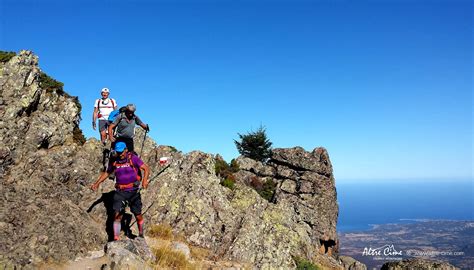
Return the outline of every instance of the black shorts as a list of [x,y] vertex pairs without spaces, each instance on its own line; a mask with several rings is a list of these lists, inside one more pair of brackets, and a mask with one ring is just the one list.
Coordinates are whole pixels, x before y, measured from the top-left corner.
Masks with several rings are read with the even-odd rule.
[[142,208],[141,196],[139,192],[137,191],[120,191],[116,190],[114,194],[114,197],[113,208],[115,212],[119,212],[123,211],[126,204],[127,202],[128,204],[132,213],[136,215],[141,214]]

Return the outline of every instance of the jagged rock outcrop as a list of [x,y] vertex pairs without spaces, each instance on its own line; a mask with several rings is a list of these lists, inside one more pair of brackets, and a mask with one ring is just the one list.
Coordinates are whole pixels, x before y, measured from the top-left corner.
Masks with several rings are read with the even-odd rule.
[[236,159],[241,170],[236,177],[250,186],[270,180],[278,184],[272,201],[278,204],[284,204],[289,206],[295,216],[293,218],[298,224],[306,224],[306,230],[313,246],[319,247],[321,253],[326,253],[330,255],[337,250],[337,239],[336,226],[338,214],[338,208],[336,195],[335,182],[332,172],[332,168],[327,151],[323,148],[316,148],[310,153],[299,147],[287,149],[274,149],[272,158],[265,164],[243,157]]
[[341,261],[343,266],[345,270],[367,270],[367,269],[366,265],[358,261],[351,257],[345,256],[338,256],[339,260]]
[[[185,155],[171,147],[159,146],[151,139],[146,138],[141,158],[152,167],[152,181],[148,190],[142,192],[146,224],[168,224],[190,244],[209,249],[214,258],[243,262],[258,268],[295,268],[294,256],[306,258],[330,268],[339,269],[343,267],[335,258],[337,247],[336,223],[338,210],[332,168],[327,151],[320,147],[308,153],[301,148],[276,149],[274,156],[266,165],[243,157],[237,160],[242,170],[237,174],[238,182],[234,190],[222,186],[215,170],[216,156],[197,151]],[[103,148],[97,140],[91,139],[83,144],[75,136],[80,118],[80,104],[66,93],[43,88],[40,82],[41,72],[38,66],[38,58],[30,52],[23,51],[6,63],[0,63],[0,137],[3,143],[0,147],[0,266],[18,265],[29,269],[44,261],[67,261],[86,254],[93,250],[101,250],[107,241],[106,227],[110,224],[110,196],[114,181],[106,181],[100,188],[100,193],[95,193],[88,189],[100,173]],[[249,184],[254,179],[258,181],[269,179],[278,183],[272,202],[263,199]],[[141,150],[143,131],[137,128],[135,145]],[[169,164],[159,165],[159,157],[169,157]]]
[[[241,169],[236,175],[241,181],[233,191],[220,185],[221,180],[215,173],[216,156],[197,151],[184,155],[178,152],[173,152],[165,147],[145,148],[144,157],[154,168],[160,168],[157,163],[160,156],[169,156],[173,162],[155,180],[143,197],[146,202],[153,198],[153,204],[147,214],[153,223],[165,223],[170,225],[176,230],[184,234],[190,243],[211,249],[218,257],[230,260],[249,262],[260,268],[277,267],[291,268],[295,266],[293,256],[308,258],[321,257],[319,263],[335,268],[343,267],[330,257],[332,252],[337,252],[336,222],[338,209],[332,169],[326,150],[318,148],[311,153],[305,151],[301,148],[275,150],[275,158],[266,165],[244,157],[237,159]],[[271,178],[279,183],[275,195],[275,204],[264,199],[252,188],[244,183],[253,177]],[[290,190],[285,185],[294,187]]]
[[405,259],[401,261],[395,262],[390,262],[386,263],[382,266],[381,270],[413,270],[417,269],[432,270],[458,270],[460,269],[446,262],[417,258],[411,259]]
[[93,140],[83,146],[74,141],[73,134],[78,125],[80,117],[80,109],[75,98],[61,92],[47,91],[40,86],[41,71],[38,67],[38,57],[27,51],[23,51],[6,63],[0,63],[0,82],[1,91],[0,112],[0,172],[1,176],[0,193],[0,264],[28,266],[45,260],[58,261],[74,257],[90,249],[103,245],[104,232],[99,224],[90,222],[91,218],[79,205],[82,199],[85,184],[90,181],[90,176],[98,172],[95,168],[100,156],[85,155],[81,158],[80,153],[90,150],[95,151],[96,147]]

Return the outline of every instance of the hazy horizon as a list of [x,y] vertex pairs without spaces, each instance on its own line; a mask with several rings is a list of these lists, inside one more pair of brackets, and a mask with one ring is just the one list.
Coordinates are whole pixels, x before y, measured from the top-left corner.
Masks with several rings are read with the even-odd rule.
[[370,182],[336,182],[337,196],[339,207],[338,231],[342,232],[364,230],[370,229],[372,224],[402,223],[417,219],[444,220],[474,220],[474,182],[467,180],[456,182],[448,181],[398,181],[386,182],[382,181]]

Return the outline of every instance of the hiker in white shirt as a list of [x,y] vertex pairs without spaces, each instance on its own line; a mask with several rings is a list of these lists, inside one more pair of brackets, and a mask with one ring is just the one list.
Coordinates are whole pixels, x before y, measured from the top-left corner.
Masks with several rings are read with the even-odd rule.
[[107,138],[108,120],[109,114],[113,111],[117,109],[117,104],[115,100],[109,97],[110,92],[108,88],[103,88],[101,91],[102,98],[96,100],[94,104],[93,120],[92,124],[95,131],[96,129],[96,120],[98,119],[99,125],[99,129],[101,140],[101,142],[105,145]]

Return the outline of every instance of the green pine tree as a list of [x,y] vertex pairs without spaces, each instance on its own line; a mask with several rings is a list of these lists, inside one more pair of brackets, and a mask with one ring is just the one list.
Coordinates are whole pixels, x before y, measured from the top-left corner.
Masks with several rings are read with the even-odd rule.
[[272,144],[267,137],[266,133],[266,129],[262,125],[257,131],[253,132],[252,131],[247,134],[243,135],[238,133],[239,137],[240,137],[240,141],[234,140],[234,142],[240,154],[246,157],[259,161],[263,162],[267,161],[267,159],[271,158],[272,152],[271,148]]

